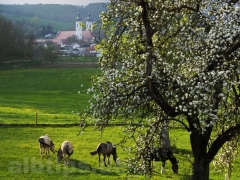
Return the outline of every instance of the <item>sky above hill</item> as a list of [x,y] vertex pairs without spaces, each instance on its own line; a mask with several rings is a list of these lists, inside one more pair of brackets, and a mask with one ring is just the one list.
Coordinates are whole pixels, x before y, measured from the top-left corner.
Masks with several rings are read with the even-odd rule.
[[101,3],[101,2],[105,3],[111,1],[109,0],[0,0],[0,4],[26,4],[24,3],[31,4],[41,4],[39,3],[44,4],[65,4],[74,5],[85,6],[91,3]]

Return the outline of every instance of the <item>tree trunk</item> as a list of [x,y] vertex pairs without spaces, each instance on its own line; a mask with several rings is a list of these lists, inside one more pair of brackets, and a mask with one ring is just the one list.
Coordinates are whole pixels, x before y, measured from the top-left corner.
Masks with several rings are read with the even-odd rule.
[[161,128],[160,137],[160,143],[162,148],[170,149],[171,148],[170,145],[170,141],[168,127],[168,122],[166,121],[164,121]]
[[[209,180],[209,168],[211,160],[208,155],[207,150],[210,133],[209,132],[205,132],[203,135],[201,132],[201,130],[199,130],[192,128],[193,130],[190,136],[191,145],[194,159],[193,165],[192,180]],[[194,120],[191,121],[194,122]]]
[[162,127],[161,132],[161,137],[160,135],[161,141],[161,147],[163,148],[170,149],[170,144],[169,133],[167,127]]
[[199,157],[195,157],[194,159],[193,170],[192,180],[209,180],[209,164],[204,157],[200,156]]

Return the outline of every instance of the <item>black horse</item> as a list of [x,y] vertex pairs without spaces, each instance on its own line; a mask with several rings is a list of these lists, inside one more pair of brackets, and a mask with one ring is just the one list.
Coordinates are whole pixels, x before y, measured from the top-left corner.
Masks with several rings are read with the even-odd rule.
[[151,162],[154,161],[162,161],[162,168],[161,173],[165,172],[164,171],[165,163],[167,160],[170,160],[172,164],[172,169],[175,174],[179,173],[178,172],[178,162],[176,158],[173,154],[171,150],[170,149],[160,148],[156,148],[152,149],[148,155],[151,157],[148,157],[149,161],[149,167],[151,167]]
[[107,167],[105,160],[107,155],[108,159],[108,166],[110,163],[110,155],[114,156],[113,157],[113,159],[117,164],[117,155],[116,148],[113,144],[112,146],[112,143],[108,141],[105,143],[101,143],[98,145],[96,150],[92,152],[89,153],[92,155],[98,154],[99,160],[99,168],[100,166],[100,155],[102,154],[104,157],[104,165]]

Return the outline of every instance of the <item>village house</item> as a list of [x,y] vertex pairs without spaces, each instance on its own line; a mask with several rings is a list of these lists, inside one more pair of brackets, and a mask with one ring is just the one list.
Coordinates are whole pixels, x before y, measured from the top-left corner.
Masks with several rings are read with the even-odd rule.
[[[64,49],[65,48],[69,50],[78,49],[80,52],[80,54],[96,54],[95,47],[93,44],[90,49],[87,48],[90,47],[90,43],[88,42],[92,42],[94,38],[91,32],[92,31],[92,27],[93,21],[92,21],[90,13],[88,13],[88,17],[86,19],[86,25],[85,23],[86,29],[83,30],[82,23],[82,18],[80,17],[80,13],[77,13],[77,17],[75,18],[75,22],[76,26],[75,27],[75,31],[59,31],[54,39],[36,39],[36,43],[45,45],[46,47],[47,42],[50,41],[58,45],[62,48]],[[78,44],[77,42],[73,44],[67,44],[67,38],[72,37],[72,36],[76,36],[77,39],[87,43],[84,44],[85,47],[81,47],[81,44]],[[89,46],[87,47],[86,48],[86,44],[89,44]],[[83,52],[85,51],[89,51],[90,52]]]

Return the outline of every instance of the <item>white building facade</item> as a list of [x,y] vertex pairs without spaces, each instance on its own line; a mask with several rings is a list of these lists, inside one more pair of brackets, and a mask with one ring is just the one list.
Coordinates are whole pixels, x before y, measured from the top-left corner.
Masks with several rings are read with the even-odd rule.
[[88,30],[92,31],[92,26],[93,22],[91,18],[91,14],[89,13],[88,12],[88,17],[86,19],[86,30]]
[[76,36],[78,40],[79,38],[79,40],[83,38],[82,35],[82,20],[80,16],[80,13],[78,13],[76,19]]

